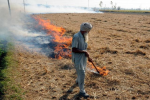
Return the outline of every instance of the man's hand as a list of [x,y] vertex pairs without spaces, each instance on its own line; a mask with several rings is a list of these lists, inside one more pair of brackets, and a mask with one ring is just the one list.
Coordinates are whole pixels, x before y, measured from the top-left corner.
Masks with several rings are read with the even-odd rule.
[[80,50],[77,48],[72,48],[72,52],[79,53],[85,53],[85,56],[88,57],[88,61],[91,62],[92,62],[92,60],[89,56],[89,53],[85,50]]
[[88,61],[91,62],[93,62],[93,60],[89,57],[88,56]]
[[89,59],[89,54],[86,50],[85,54],[87,58],[88,57]]
[[87,58],[88,56],[88,61],[91,62],[92,62],[92,60],[89,56],[89,54],[86,50],[85,54]]

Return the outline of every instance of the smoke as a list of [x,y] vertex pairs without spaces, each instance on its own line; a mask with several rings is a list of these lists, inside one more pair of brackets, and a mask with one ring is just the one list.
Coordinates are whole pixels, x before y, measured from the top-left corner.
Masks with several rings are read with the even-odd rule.
[[11,37],[14,37],[16,39],[20,39],[20,40],[25,38],[28,37],[39,36],[43,33],[40,33],[30,32],[30,30],[26,28],[26,23],[27,25],[28,21],[32,21],[30,22],[34,21],[30,16],[29,14],[22,13],[19,8],[21,6],[16,5],[12,5],[11,8],[12,8],[11,11],[11,16],[9,12],[8,6],[4,5],[1,5],[0,8],[0,24],[1,22],[0,27],[0,39],[7,40],[11,40]]
[[[7,2],[4,2],[6,3],[0,1],[0,24],[0,41],[1,39],[9,41],[13,43],[20,43],[28,47],[30,50],[34,48],[34,51],[37,51],[37,49],[43,54],[45,54],[52,57],[53,56],[55,56],[54,52],[54,48],[57,45],[50,41],[54,38],[51,36],[47,36],[45,30],[43,30],[41,26],[35,26],[39,24],[38,23],[35,19],[31,17],[31,14],[44,13],[97,13],[93,11],[93,10],[82,7],[61,6],[50,6],[41,4],[35,5],[26,4],[25,9],[25,13],[24,10],[23,4],[10,4],[11,11],[11,15],[10,15]],[[12,40],[15,39],[15,41]],[[13,41],[10,41],[11,40]]]
[[[19,45],[22,45],[27,47],[29,51],[34,52],[39,52],[46,55],[52,55],[53,51],[53,49],[52,49],[48,46],[53,38],[51,36],[47,36],[45,31],[41,29],[43,28],[35,25],[38,25],[38,22],[33,19],[30,14],[29,14],[19,11],[22,10],[18,8],[21,7],[17,5],[15,6],[11,6],[11,14],[10,16],[9,11],[8,6],[1,5],[3,6],[0,6],[0,40],[5,40],[11,42],[13,44],[19,43]],[[44,48],[41,46],[45,46]]]
[[10,21],[10,17],[7,15],[10,13],[6,12],[6,11],[4,7],[0,7],[0,13],[1,11],[0,18],[0,24],[1,22],[0,27],[0,39],[8,37],[6,33],[8,33],[8,24]]
[[[51,5],[37,4],[25,4],[25,9],[24,8],[23,1],[22,3],[20,2],[19,4],[19,1],[14,3],[10,2],[11,14],[10,16],[9,12],[8,5],[7,1],[0,1],[0,33],[0,38],[8,38],[12,35],[18,36],[19,38],[23,36],[37,36],[40,34],[29,32],[27,31],[30,31],[24,28],[23,27],[25,23],[24,22],[30,21],[31,23],[32,19],[30,18],[30,14],[45,13],[97,13],[94,11],[90,8],[83,7],[67,6],[55,6]],[[23,11],[25,10],[25,12]]]
[[[17,12],[24,13],[24,10],[27,14],[40,13],[101,13],[103,12],[99,12],[98,9],[99,8],[92,8],[77,6],[65,5],[61,4],[63,5],[53,5],[43,4],[43,2],[28,1],[24,0],[25,2],[25,7],[23,1],[9,0],[10,2],[10,6],[12,14],[15,13],[13,12],[17,10],[19,11]],[[8,5],[7,0],[4,2],[5,1],[0,1],[0,5],[2,6],[6,6],[4,7],[8,8]],[[8,9],[7,8],[7,13],[9,13]],[[94,10],[97,9],[97,11]]]
[[26,25],[28,21],[35,23],[33,19],[29,16],[32,14],[43,13],[97,13],[94,11],[90,8],[83,7],[67,6],[55,6],[51,5],[37,4],[25,4],[25,8],[24,10],[23,2],[21,3],[17,3],[19,2],[14,3],[10,2],[11,14],[11,16],[9,12],[8,5],[7,1],[0,1],[0,34],[0,39],[8,39],[13,36],[17,39],[23,39],[27,37],[40,36],[44,33],[32,31],[25,27],[25,23]]
[[103,12],[99,12],[97,11],[99,10],[95,11],[91,8],[83,7],[67,6],[60,6],[46,5],[40,4],[34,5],[26,4],[26,12],[31,13],[101,13]]
[[51,36],[47,36],[45,31],[38,31],[43,28],[39,27],[41,26],[35,27],[36,26],[38,22],[34,21],[36,20],[32,18],[30,14],[20,12],[20,9],[18,9],[19,6],[12,7],[12,12],[10,16],[8,6],[1,6],[0,9],[1,14],[0,15],[0,40],[5,40],[11,42],[12,44],[16,44],[22,45],[27,47],[29,51],[34,52],[41,52],[42,54],[49,55],[53,53],[53,50],[51,48],[47,47],[41,49],[40,46],[47,45],[51,42],[49,41],[53,38]]

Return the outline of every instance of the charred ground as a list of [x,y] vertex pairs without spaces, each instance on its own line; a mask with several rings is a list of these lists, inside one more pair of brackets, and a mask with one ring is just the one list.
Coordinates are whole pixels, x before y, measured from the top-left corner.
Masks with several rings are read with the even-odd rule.
[[[47,19],[51,20],[52,24],[62,27],[66,29],[66,35],[71,36],[79,31],[80,24],[83,22],[89,22],[93,24],[93,28],[89,35],[89,39],[88,50],[96,65],[101,67],[105,66],[110,71],[109,75],[103,77],[92,73],[92,72],[87,71],[85,82],[85,88],[88,94],[92,96],[87,100],[124,100],[139,99],[146,100],[150,99],[149,94],[150,96],[150,35],[150,20],[149,15],[142,15],[120,14],[113,14],[105,13],[103,14],[47,14],[33,15],[38,16],[43,19]],[[77,96],[79,88],[74,86],[76,75],[71,59],[64,58],[60,60],[52,59],[38,53],[31,52],[26,46],[20,46],[16,44],[16,57],[18,61],[19,65],[20,79],[18,82],[26,93],[25,92],[24,98],[27,100],[52,100],[50,99],[59,100],[70,100],[75,99],[80,100]],[[73,86],[74,90],[72,93],[66,92]]]

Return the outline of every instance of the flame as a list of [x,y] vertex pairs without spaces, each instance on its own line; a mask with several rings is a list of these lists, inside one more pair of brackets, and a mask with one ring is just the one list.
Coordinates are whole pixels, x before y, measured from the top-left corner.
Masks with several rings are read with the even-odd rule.
[[54,46],[55,58],[62,59],[62,57],[66,57],[70,58],[71,56],[71,50],[69,49],[69,45],[70,46],[72,41],[72,37],[67,37],[62,35],[64,35],[66,31],[65,29],[61,27],[57,27],[57,26],[51,24],[50,20],[44,20],[37,16],[32,16],[34,19],[38,21],[38,24],[42,26],[44,31],[45,29],[47,33],[47,35],[50,35],[54,37],[54,39],[52,41],[56,44],[55,48]]
[[[101,68],[97,66],[96,65],[97,70],[98,70],[100,75],[104,76],[109,75],[107,74],[111,71],[105,69],[107,68],[105,66]],[[93,69],[96,71],[95,67],[92,65],[93,64],[89,62],[90,66],[91,65],[90,69],[94,70]]]
[[[38,21],[38,24],[42,26],[44,31],[45,29],[47,33],[47,35],[50,35],[54,37],[54,39],[52,41],[56,44],[55,48],[54,46],[55,58],[60,59],[62,59],[62,57],[66,57],[71,58],[71,50],[69,48],[71,44],[72,40],[72,38],[70,37],[62,36],[64,35],[66,31],[65,29],[61,27],[57,27],[57,26],[51,24],[50,20],[44,20],[37,16],[32,16],[34,19]],[[100,75],[105,76],[109,73],[108,69],[107,71],[105,65],[104,67],[100,68],[101,67],[96,67],[98,70]],[[91,68],[91,69],[95,69],[95,67],[90,63],[88,64],[92,65]]]

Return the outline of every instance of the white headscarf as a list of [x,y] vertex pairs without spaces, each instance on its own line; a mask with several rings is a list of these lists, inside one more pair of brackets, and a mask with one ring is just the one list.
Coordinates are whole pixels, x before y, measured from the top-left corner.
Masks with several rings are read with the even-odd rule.
[[90,23],[84,22],[86,23],[82,23],[80,27],[80,31],[90,31],[92,29],[92,25]]

